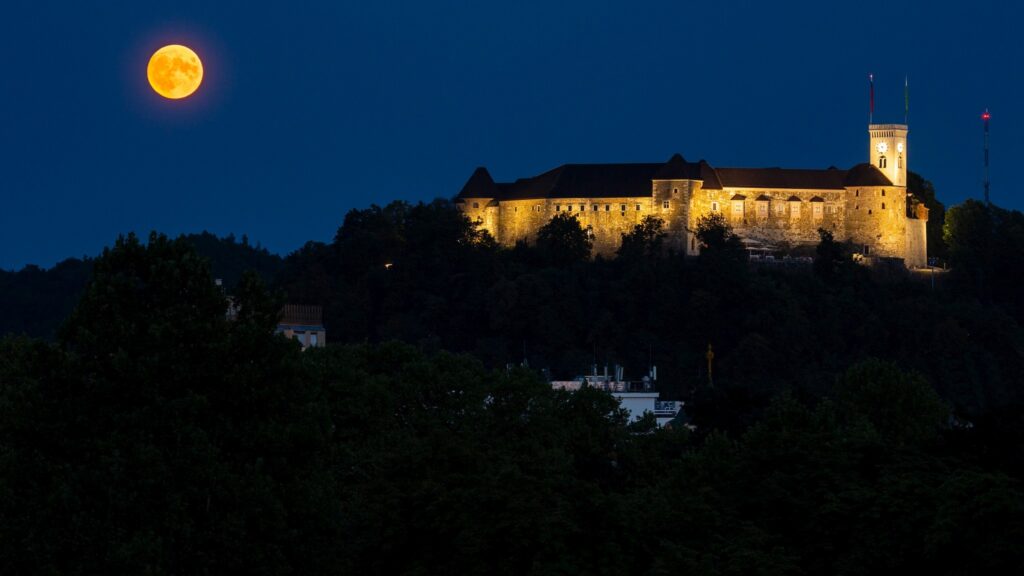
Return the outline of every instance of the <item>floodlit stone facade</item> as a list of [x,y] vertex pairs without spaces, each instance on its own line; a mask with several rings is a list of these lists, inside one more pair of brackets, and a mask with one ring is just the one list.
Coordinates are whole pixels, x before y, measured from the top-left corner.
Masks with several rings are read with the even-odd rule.
[[901,124],[869,125],[871,163],[860,164],[849,170],[830,168],[824,170],[716,168],[704,161],[688,162],[677,153],[667,163],[637,164],[566,164],[543,174],[509,183],[495,183],[485,168],[477,168],[456,199],[457,206],[504,245],[533,241],[538,229],[560,212],[575,215],[594,240],[594,253],[610,257],[620,247],[622,235],[629,232],[648,215],[663,220],[669,249],[696,255],[700,250],[693,232],[700,217],[721,212],[750,250],[781,251],[797,246],[818,244],[820,228],[830,231],[837,240],[852,242],[861,254],[902,259],[909,268],[927,265],[926,231],[927,210],[907,192],[907,127]]

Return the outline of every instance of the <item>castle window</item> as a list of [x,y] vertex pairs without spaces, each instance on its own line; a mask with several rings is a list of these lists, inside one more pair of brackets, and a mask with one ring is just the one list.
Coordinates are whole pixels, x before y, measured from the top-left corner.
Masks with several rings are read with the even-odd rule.
[[812,213],[815,218],[821,218],[823,214],[823,205],[819,202],[815,202],[817,203],[812,203]]
[[555,211],[560,211],[560,205],[556,204],[555,207]]
[[763,201],[757,203],[757,213],[759,217],[767,217],[768,213],[768,203]]
[[884,197],[886,195],[885,190],[881,190],[881,196]]
[[738,217],[742,217],[744,212],[744,205],[743,201],[733,201],[731,207],[733,216]]
[[473,208],[475,209],[479,208],[479,203],[475,202],[473,204]]
[[571,203],[570,205],[567,205],[567,211],[569,211],[571,212],[573,207],[572,207]]
[[594,204],[592,207],[593,212],[594,211],[598,211],[599,210],[599,206],[598,204]]
[[517,212],[518,211],[518,207],[514,207],[514,212]]
[[855,191],[855,197],[859,197],[859,189]]
[[678,194],[678,188],[673,188],[673,194]]
[[883,203],[885,202],[881,203],[881,209],[885,210],[885,203]]
[[622,212],[625,212],[626,210],[626,204],[621,204],[621,206],[620,207]]
[[668,201],[664,201],[663,204],[663,209],[669,209],[670,207],[670,202]]
[[902,155],[899,155],[897,159],[897,167],[900,169],[904,168],[903,167],[903,162]]
[[610,205],[606,204],[605,206],[605,210],[606,212],[610,211]]
[[712,202],[711,206],[711,210],[714,212],[716,212],[719,210],[719,206],[718,202]]
[[635,207],[636,210],[639,211],[641,210],[641,204],[636,204]]
[[869,216],[870,215],[872,214],[872,210],[870,208],[868,211]]
[[879,168],[883,169],[886,168],[887,164],[886,157],[882,154],[879,158]]
[[784,214],[785,210],[785,206],[782,202],[778,202],[774,204],[775,208],[776,215],[780,215]]
[[582,204],[580,206],[580,210],[581,212],[585,212],[586,208],[586,206]]

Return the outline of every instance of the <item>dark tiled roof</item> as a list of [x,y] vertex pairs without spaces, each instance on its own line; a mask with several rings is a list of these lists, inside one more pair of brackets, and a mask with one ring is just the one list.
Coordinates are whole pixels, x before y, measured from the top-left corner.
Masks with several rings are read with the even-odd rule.
[[844,180],[844,184],[848,187],[861,186],[893,186],[892,182],[876,167],[871,164],[863,163],[855,166],[848,171]]
[[696,171],[693,164],[687,163],[680,154],[676,153],[670,159],[670,160],[659,169],[653,177],[657,180],[675,180],[692,179]]
[[302,325],[317,326],[322,325],[322,306],[312,306],[285,304],[282,310],[279,324],[292,325]]
[[498,188],[486,168],[482,167],[478,167],[473,173],[457,197],[458,198],[496,198],[499,192]]
[[814,196],[808,201],[813,202],[823,202],[826,201],[822,198],[818,196]]
[[788,198],[789,203],[790,202],[801,202],[801,199],[797,196],[793,195]]
[[846,171],[830,169],[822,170],[770,168],[753,169],[745,168],[718,168],[716,171],[723,187],[775,189],[833,189],[840,190],[844,189],[843,183]]
[[624,196],[631,197],[651,196],[652,192],[651,183],[656,172],[665,165],[658,164],[566,164],[533,178],[520,179],[513,183],[499,185],[503,199],[557,198],[588,198]]
[[712,167],[705,160],[700,160],[697,167],[697,175],[699,180],[703,180],[702,189],[723,189],[722,183],[716,170]]
[[714,168],[704,160],[694,163],[688,162],[678,153],[664,163],[587,164],[565,164],[534,177],[519,179],[511,183],[495,183],[485,168],[477,168],[456,198],[493,198],[501,200],[560,198],[643,197],[652,195],[651,181],[656,179],[667,180],[683,179],[703,181],[702,189],[719,190],[724,188],[838,190],[853,186],[892,186],[891,181],[871,164],[860,164],[848,171],[831,167],[827,169],[737,168]]
[[771,201],[771,197],[764,194],[760,194],[756,199],[758,201]]
[[731,199],[733,201],[741,201],[746,199],[746,197],[741,194],[734,194]]

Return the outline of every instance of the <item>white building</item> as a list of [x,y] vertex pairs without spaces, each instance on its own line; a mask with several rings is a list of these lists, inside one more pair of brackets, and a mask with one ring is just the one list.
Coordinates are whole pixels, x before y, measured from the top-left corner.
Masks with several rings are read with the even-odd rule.
[[573,381],[551,381],[552,389],[574,391],[587,386],[608,392],[620,402],[621,407],[628,411],[630,423],[638,420],[647,412],[651,412],[655,417],[659,427],[664,426],[678,414],[683,405],[682,401],[662,401],[654,386],[654,370],[651,376],[646,376],[640,381],[627,381],[623,379],[621,367],[616,367],[615,374],[609,375],[606,367],[605,374],[597,374],[596,365],[591,375],[576,377]]

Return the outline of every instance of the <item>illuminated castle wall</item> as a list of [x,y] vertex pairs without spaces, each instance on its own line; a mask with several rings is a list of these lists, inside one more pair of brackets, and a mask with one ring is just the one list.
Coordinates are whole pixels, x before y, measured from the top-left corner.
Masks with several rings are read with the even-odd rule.
[[592,234],[595,254],[614,255],[623,236],[648,215],[664,220],[669,248],[694,255],[700,251],[693,233],[698,219],[708,213],[722,213],[748,247],[774,249],[819,243],[818,228],[829,229],[837,240],[851,240],[864,255],[902,258],[909,267],[925,266],[927,210],[907,193],[907,125],[873,124],[869,126],[870,141],[869,161],[847,170],[716,168],[704,161],[688,162],[677,154],[665,163],[635,164],[567,164],[531,178],[523,178],[510,183],[495,183],[485,168],[477,168],[456,199],[457,206],[504,245],[533,240],[538,229],[557,214],[565,212],[578,218],[582,227]]

